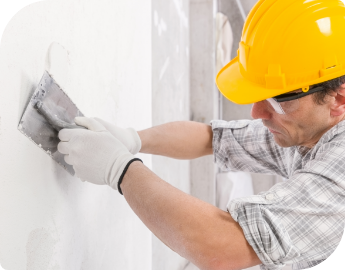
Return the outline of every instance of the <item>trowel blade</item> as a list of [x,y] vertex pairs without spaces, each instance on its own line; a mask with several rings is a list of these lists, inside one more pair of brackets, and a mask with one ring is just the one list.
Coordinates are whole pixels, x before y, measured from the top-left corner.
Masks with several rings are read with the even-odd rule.
[[67,164],[64,159],[64,155],[57,150],[57,146],[60,141],[58,137],[58,133],[38,111],[35,107],[35,104],[39,101],[43,102],[48,109],[58,118],[68,123],[74,124],[74,118],[78,116],[84,116],[72,101],[53,79],[46,70],[26,109],[17,128],[33,142],[50,156],[69,173],[74,176],[75,172],[72,166]]

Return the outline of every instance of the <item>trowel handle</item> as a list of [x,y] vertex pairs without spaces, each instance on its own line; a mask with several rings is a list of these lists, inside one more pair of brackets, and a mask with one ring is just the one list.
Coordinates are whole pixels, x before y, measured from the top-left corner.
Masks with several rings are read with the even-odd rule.
[[36,108],[45,118],[53,127],[55,129],[58,131],[59,131],[62,129],[87,129],[87,128],[73,124],[68,123],[58,118],[51,113],[41,101],[37,101],[35,105]]

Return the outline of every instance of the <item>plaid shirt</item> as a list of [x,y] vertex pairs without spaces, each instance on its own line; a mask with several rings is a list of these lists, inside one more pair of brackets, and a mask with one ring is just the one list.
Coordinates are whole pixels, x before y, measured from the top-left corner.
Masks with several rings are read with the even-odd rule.
[[293,264],[293,269],[303,269],[313,267],[328,258],[336,249],[342,237],[344,229],[345,207],[345,121],[341,122],[326,133],[312,149],[301,147],[282,148],[275,143],[273,136],[263,124],[261,120],[246,120],[226,122],[217,120],[211,122],[214,135],[213,142],[215,161],[224,171],[239,171],[280,175],[288,180],[274,186],[269,191],[245,198],[235,199],[228,204],[228,211],[243,229],[246,239],[253,248],[262,262],[261,270],[272,270],[279,269],[286,264]]

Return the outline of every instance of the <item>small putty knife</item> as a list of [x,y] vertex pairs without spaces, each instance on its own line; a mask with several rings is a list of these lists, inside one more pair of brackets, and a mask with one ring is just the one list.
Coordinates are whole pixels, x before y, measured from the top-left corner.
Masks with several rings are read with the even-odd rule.
[[64,155],[58,152],[57,146],[60,141],[58,137],[58,132],[63,128],[73,129],[77,128],[86,129],[86,128],[79,126],[74,123],[74,118],[80,116],[84,116],[72,101],[53,79],[46,70],[28,105],[22,117],[18,126],[18,130],[20,131],[50,156],[69,173],[74,176],[75,172],[72,166],[67,164],[64,159]]

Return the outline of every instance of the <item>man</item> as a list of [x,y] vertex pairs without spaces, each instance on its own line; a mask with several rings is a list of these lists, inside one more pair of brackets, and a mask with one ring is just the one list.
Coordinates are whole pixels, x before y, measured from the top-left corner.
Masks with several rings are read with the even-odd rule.
[[[74,166],[77,176],[83,180],[102,185],[107,184],[121,193],[135,212],[151,231],[169,247],[202,269],[241,269],[260,264],[262,269],[277,270],[286,264],[293,263],[295,269],[305,269],[318,264],[328,258],[338,245],[344,230],[345,196],[345,120],[345,55],[343,51],[345,22],[345,6],[339,1],[263,0],[258,2],[249,15],[244,29],[238,55],[217,75],[217,83],[220,90],[228,99],[240,104],[254,103],[252,110],[253,121],[212,121],[211,126],[192,122],[176,122],[137,132],[132,129],[121,129],[99,119],[87,118],[76,118],[75,122],[90,130],[62,130],[59,135],[61,142],[58,147],[60,152],[64,154],[66,162]],[[225,170],[280,174],[288,180],[259,195],[235,200],[229,204],[227,213],[182,192],[165,182],[148,169],[134,155],[139,151],[179,159],[191,159],[213,154],[218,165]]]

